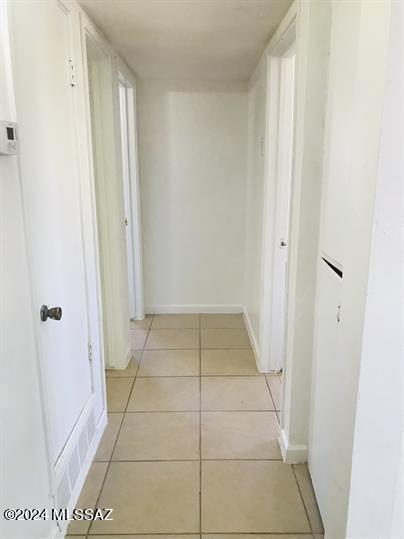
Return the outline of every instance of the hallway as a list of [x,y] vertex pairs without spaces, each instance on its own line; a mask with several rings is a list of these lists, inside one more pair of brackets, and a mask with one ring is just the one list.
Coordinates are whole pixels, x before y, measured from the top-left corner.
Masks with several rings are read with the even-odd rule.
[[113,508],[113,522],[71,523],[68,533],[82,539],[86,537],[126,537],[130,534],[204,534],[211,539],[217,534],[269,534],[268,538],[299,539],[320,539],[323,531],[306,465],[289,466],[282,462],[278,445],[281,393],[281,380],[280,376],[262,375],[257,370],[242,315],[157,315],[140,322],[132,322],[131,337],[133,357],[126,371],[107,371],[107,383],[109,422],[77,507]]

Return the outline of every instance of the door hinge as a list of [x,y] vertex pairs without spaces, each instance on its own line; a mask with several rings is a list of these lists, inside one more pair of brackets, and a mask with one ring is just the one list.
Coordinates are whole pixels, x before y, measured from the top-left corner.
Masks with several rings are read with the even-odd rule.
[[92,345],[91,341],[89,341],[88,344],[88,358],[90,362],[91,362],[93,358]]
[[68,62],[69,66],[69,82],[70,86],[74,87],[77,85],[74,64],[71,58]]

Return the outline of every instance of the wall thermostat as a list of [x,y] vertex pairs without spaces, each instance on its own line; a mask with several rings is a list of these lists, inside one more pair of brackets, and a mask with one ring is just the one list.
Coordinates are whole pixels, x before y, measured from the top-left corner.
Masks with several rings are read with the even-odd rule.
[[14,155],[18,153],[17,125],[15,122],[0,121],[0,155]]

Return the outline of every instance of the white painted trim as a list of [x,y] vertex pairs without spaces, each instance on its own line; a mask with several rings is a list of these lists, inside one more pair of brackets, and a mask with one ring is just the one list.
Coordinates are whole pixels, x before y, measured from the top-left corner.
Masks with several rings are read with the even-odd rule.
[[260,67],[262,62],[266,62],[267,57],[270,55],[281,39],[287,32],[289,28],[294,22],[297,18],[299,7],[299,0],[295,0],[291,5],[282,20],[277,29],[265,48],[258,63],[257,64],[253,73],[248,83],[248,88],[251,89],[255,86],[256,81],[260,74]]
[[[74,488],[70,497],[68,507],[69,511],[75,508],[88,473],[105,430],[108,422],[107,415],[105,409],[96,427],[96,431],[82,466]],[[60,521],[61,531],[57,530],[50,535],[56,539],[64,538],[70,521]]]
[[129,348],[126,355],[126,365],[125,370],[128,367],[129,363],[131,360],[134,354],[133,350],[130,348]]
[[209,304],[198,304],[190,305],[188,304],[172,305],[153,304],[146,306],[145,310],[146,314],[178,314],[201,313],[238,314],[243,312],[243,305]]
[[281,434],[278,440],[282,456],[285,463],[290,464],[295,464],[307,462],[308,458],[308,445],[290,445],[286,431],[282,429]]
[[[261,367],[265,371],[278,371],[284,366],[281,358],[273,356],[271,340],[275,325],[275,317],[280,315],[274,305],[275,300],[274,291],[276,284],[273,279],[275,259],[275,251],[278,247],[278,239],[275,235],[277,213],[275,207],[277,200],[277,195],[279,176],[279,162],[278,164],[280,138],[279,127],[279,117],[281,113],[280,91],[281,77],[281,59],[292,43],[296,41],[297,27],[297,19],[294,15],[276,40],[271,40],[271,45],[267,51],[266,65],[267,81],[267,99],[265,169],[264,206],[263,218],[262,263],[261,303],[260,360]],[[291,172],[289,200],[289,221],[292,208],[292,203],[294,195],[293,187],[294,165],[294,140],[292,141],[293,151],[290,170]],[[285,287],[284,324],[283,328],[284,338],[284,352],[286,348],[288,277],[286,277]],[[291,239],[287,238],[288,260],[290,257]],[[295,137],[295,114],[293,114],[293,140]],[[291,231],[289,223],[289,236]]]
[[140,180],[138,157],[137,107],[136,106],[136,82],[134,77],[119,57],[115,57],[115,62],[119,80],[124,84],[127,90],[127,125],[129,172],[130,194],[130,215],[131,228],[134,282],[135,319],[140,320],[144,319],[145,313],[144,303],[143,280],[142,245],[141,225]]
[[78,83],[77,92],[73,92],[77,113],[77,150],[79,157],[80,176],[84,181],[80,181],[80,187],[82,214],[82,230],[86,269],[86,286],[88,309],[88,328],[89,340],[92,346],[92,359],[91,363],[92,385],[94,400],[94,411],[97,407],[97,398],[101,396],[102,410],[106,410],[105,359],[105,344],[104,337],[100,261],[100,250],[97,229],[95,186],[91,172],[92,150],[87,131],[87,111],[85,106],[87,93],[87,69],[84,60],[83,36],[81,24],[81,10],[77,3],[74,3],[75,9],[74,34],[74,51],[77,68],[76,78]]
[[250,318],[247,310],[245,306],[243,306],[243,316],[249,337],[251,344],[257,367],[259,372],[263,372],[260,360],[259,348],[257,342],[252,326]]
[[[88,168],[90,177],[91,189],[92,215],[96,246],[94,255],[96,259],[97,267],[99,302],[100,322],[103,345],[103,364],[109,363],[109,353],[108,334],[113,334],[107,308],[107,288],[105,284],[106,274],[111,274],[110,261],[108,256],[101,257],[102,242],[98,234],[101,224],[97,214],[97,207],[104,196],[107,173],[104,166],[104,157],[94,155],[93,148],[93,137],[101,137],[98,132],[94,134],[92,127],[90,105],[88,97],[89,89],[87,38],[93,43],[102,58],[102,69],[109,74],[110,70],[109,63],[111,52],[108,45],[83,11],[80,11],[81,59],[82,65],[83,93],[88,159]],[[97,81],[94,81],[100,92],[108,92],[104,85],[106,81],[97,77]],[[97,182],[93,165],[96,160],[98,178],[103,180]],[[100,100],[97,104],[97,108],[101,106]],[[101,276],[103,268],[105,275]],[[110,228],[106,227],[107,233]],[[98,198],[96,194],[98,189]]]
[[[114,259],[110,254],[109,246],[118,241],[119,256],[126,256],[126,250],[116,238],[118,227],[117,220],[124,217],[123,202],[123,193],[113,197],[113,204],[109,204],[110,192],[116,193],[115,189],[121,189],[116,179],[121,172],[121,151],[118,137],[113,135],[119,133],[118,86],[117,58],[115,52],[97,28],[87,16],[84,11],[80,10],[81,37],[83,76],[83,82],[86,95],[85,101],[87,128],[88,150],[92,157],[92,141],[94,134],[92,129],[90,105],[88,101],[87,37],[100,53],[101,76],[98,87],[100,92],[100,117],[104,127],[94,130],[99,143],[103,150],[97,159],[98,177],[97,187],[99,196],[94,201],[94,224],[103,230],[103,238],[100,243],[102,254],[102,295],[105,360],[108,367],[123,368],[127,353],[129,343],[126,339],[129,316],[124,298],[127,294],[122,293],[122,287],[127,285],[127,278],[123,276],[124,265],[119,263],[119,275],[115,275]],[[90,175],[95,188],[96,180],[92,166],[90,166]],[[102,219],[97,220],[97,205],[102,208],[100,212]],[[122,298],[123,305],[117,305],[113,298]],[[109,180],[114,179],[114,186]]]

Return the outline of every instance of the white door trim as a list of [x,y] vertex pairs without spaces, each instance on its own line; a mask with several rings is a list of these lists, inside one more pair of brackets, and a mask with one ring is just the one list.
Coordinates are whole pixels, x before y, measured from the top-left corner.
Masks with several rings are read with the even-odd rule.
[[[277,186],[279,179],[278,172],[278,162],[279,146],[282,142],[279,138],[279,119],[281,111],[280,89],[281,65],[282,58],[296,40],[296,19],[295,17],[267,55],[267,100],[268,106],[266,124],[266,139],[267,149],[266,153],[263,231],[262,287],[261,292],[261,323],[259,368],[261,372],[278,371],[282,368],[282,359],[278,357],[273,357],[271,346],[271,337],[273,333],[275,324],[274,315],[274,284],[273,277],[275,256],[275,250],[278,246],[278,239],[275,234],[276,224],[276,216]],[[287,302],[285,296],[284,341],[286,341],[286,310]],[[289,196],[289,215],[291,210],[292,190]],[[293,170],[293,163],[290,169]],[[289,244],[287,248],[289,253]]]
[[[121,180],[122,166],[119,116],[118,71],[118,60],[114,51],[85,13],[80,11],[81,25],[82,59],[84,70],[83,76],[86,94],[85,101],[88,144],[90,155],[93,155],[92,141],[94,136],[100,151],[95,162],[97,166],[97,178],[90,159],[89,168],[94,190],[97,190],[97,196],[94,200],[94,219],[100,231],[99,243],[101,252],[96,254],[100,257],[101,266],[104,333],[106,366],[121,369],[126,368],[130,355],[128,297],[128,283],[126,265],[126,248],[124,234],[124,206]],[[100,58],[96,71],[96,85],[99,97],[96,101],[100,123],[93,134],[90,105],[88,95],[89,89],[87,49],[90,44],[95,56]],[[142,297],[142,285],[140,287],[140,302]],[[125,72],[127,78],[132,77]]]
[[132,260],[128,260],[128,267],[129,273],[133,268],[133,276],[129,275],[129,279],[133,278],[134,294],[134,319],[139,320],[144,319],[145,313],[143,291],[143,276],[142,253],[141,230],[140,197],[139,172],[138,161],[137,132],[136,107],[136,84],[133,78],[120,61],[116,59],[119,81],[126,89],[127,121],[126,125],[127,131],[127,152],[129,164],[129,189],[130,223],[131,227],[130,236],[132,240],[131,249],[128,249],[128,256],[132,256]]

